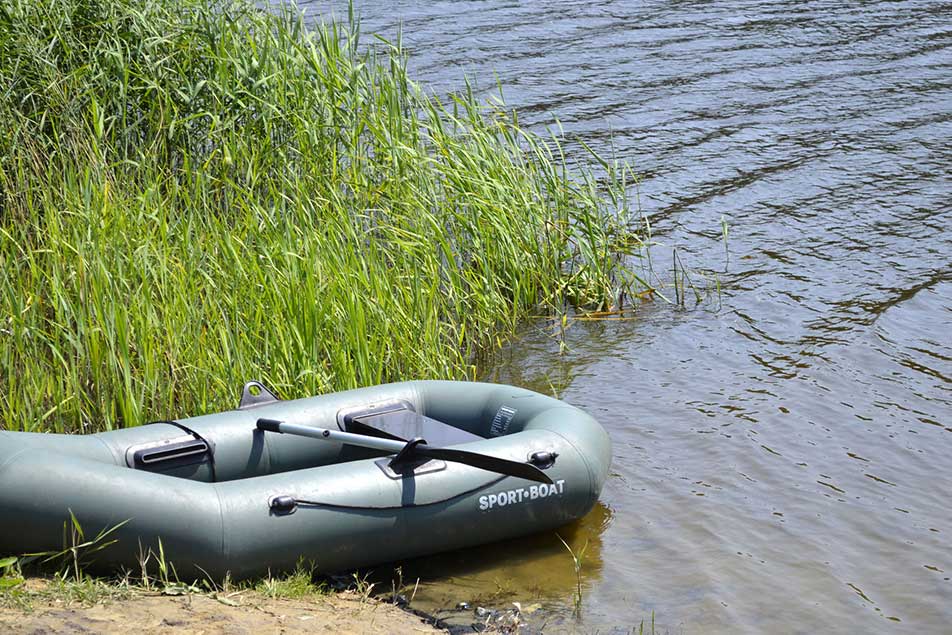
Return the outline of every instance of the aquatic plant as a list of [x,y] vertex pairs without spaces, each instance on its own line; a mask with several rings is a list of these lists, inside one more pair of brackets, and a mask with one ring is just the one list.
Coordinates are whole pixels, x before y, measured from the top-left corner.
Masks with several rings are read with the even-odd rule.
[[559,534],[555,534],[571,556],[573,561],[573,566],[576,579],[576,587],[574,599],[574,612],[577,617],[581,616],[583,601],[582,578],[582,567],[584,560],[585,553],[588,547],[588,541],[577,552],[572,549],[568,543]]
[[534,311],[570,307],[611,308],[633,283],[620,258],[638,245],[628,228],[627,170],[605,161],[595,171],[567,170],[558,139],[529,134],[502,105],[487,106],[469,89],[440,101],[410,81],[400,43],[361,43],[358,21],[308,27],[293,10],[263,10],[250,1],[180,0],[141,3],[128,0],[0,0],[0,279],[0,427],[25,430],[90,431],[234,407],[237,388],[248,378],[260,378],[291,397],[409,378],[461,378],[474,375],[474,360]]

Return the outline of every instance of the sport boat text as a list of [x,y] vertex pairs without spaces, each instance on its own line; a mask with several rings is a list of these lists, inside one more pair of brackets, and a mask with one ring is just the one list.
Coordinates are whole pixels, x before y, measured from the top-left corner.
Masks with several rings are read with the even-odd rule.
[[557,496],[563,494],[565,480],[559,480],[552,484],[533,485],[528,487],[504,491],[497,494],[491,494],[480,496],[478,500],[478,510],[483,511],[498,507],[521,503],[551,496]]

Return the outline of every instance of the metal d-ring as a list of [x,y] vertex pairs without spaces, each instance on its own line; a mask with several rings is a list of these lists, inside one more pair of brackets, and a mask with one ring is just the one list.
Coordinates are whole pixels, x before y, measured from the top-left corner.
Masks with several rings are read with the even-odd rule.
[[280,398],[259,381],[255,380],[251,380],[244,385],[238,409],[243,410],[280,401]]

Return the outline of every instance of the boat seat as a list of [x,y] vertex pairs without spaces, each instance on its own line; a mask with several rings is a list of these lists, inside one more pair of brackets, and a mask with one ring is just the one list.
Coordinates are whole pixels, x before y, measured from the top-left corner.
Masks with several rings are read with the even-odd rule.
[[395,439],[410,440],[416,438],[424,438],[429,445],[442,447],[482,440],[482,437],[415,412],[406,408],[379,413],[371,412],[345,417],[344,424],[345,431],[371,436]]

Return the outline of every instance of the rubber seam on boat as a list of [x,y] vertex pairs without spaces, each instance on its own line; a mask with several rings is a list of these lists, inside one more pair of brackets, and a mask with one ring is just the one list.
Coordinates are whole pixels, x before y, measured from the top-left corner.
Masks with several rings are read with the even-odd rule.
[[124,466],[124,460],[121,461],[119,456],[112,446],[111,446],[101,437],[97,434],[95,435],[90,435],[94,438],[105,448],[109,455],[113,460],[113,464],[117,466]]
[[416,407],[419,413],[425,416],[427,411],[424,394],[419,382],[413,382],[412,389],[415,395]]
[[28,448],[22,448],[11,455],[2,461],[0,461],[0,470],[1,470],[11,463],[18,457],[28,451]]
[[224,514],[221,493],[219,490],[218,483],[213,483],[213,485],[218,503],[219,509],[219,514],[221,529],[221,548],[222,558],[227,561],[228,557],[226,535],[226,524],[224,521]]

